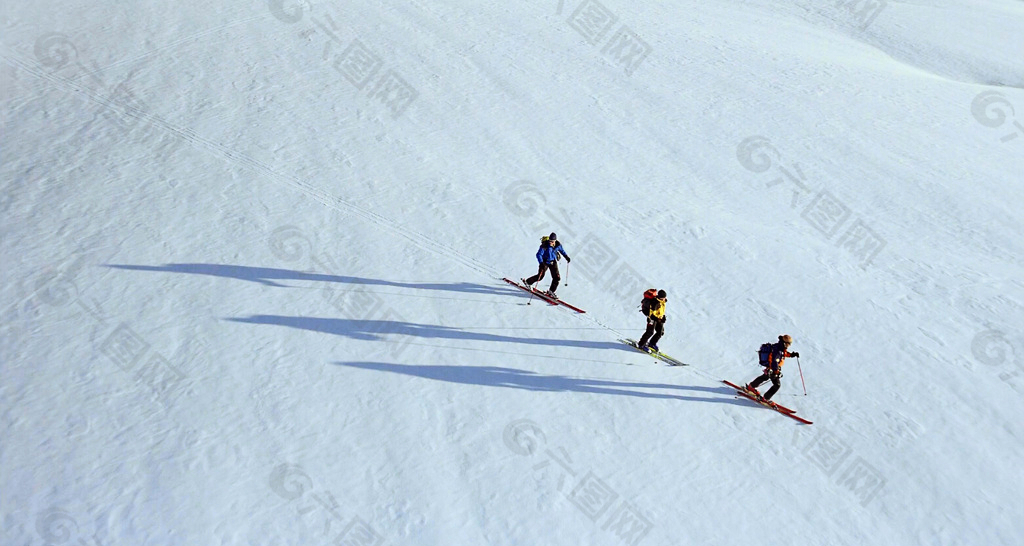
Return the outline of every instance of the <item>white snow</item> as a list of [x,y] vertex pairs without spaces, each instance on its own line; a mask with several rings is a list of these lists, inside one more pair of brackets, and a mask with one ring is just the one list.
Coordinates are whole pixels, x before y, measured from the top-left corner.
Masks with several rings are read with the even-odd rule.
[[[0,310],[0,545],[608,544],[1012,545],[1024,540],[1024,422],[1024,3],[1016,0],[626,2],[619,0],[344,2],[7,2],[0,23],[2,286]],[[737,397],[720,379],[746,383],[758,375],[755,348],[785,332],[796,338],[777,400],[815,422],[805,426]],[[557,293],[588,313],[550,306],[500,281],[535,273],[538,238],[555,230],[573,260]],[[643,333],[639,295],[652,286],[670,294],[663,350],[691,365],[670,368],[617,342]]]

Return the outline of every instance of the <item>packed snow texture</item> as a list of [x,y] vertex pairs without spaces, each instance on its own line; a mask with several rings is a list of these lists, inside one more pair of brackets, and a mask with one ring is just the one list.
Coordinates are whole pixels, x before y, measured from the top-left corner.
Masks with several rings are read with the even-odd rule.
[[[620,0],[341,2],[97,2],[6,2],[0,35],[2,62],[0,378],[0,543],[7,545],[569,545],[790,544],[1013,545],[1024,538],[1024,258],[1024,4],[1018,0],[624,2]],[[755,350],[782,333],[795,337],[777,400],[815,423],[805,426],[739,397],[721,379],[744,384],[760,374]],[[587,314],[548,304],[499,280],[535,274],[537,244],[553,230],[569,254],[558,295]],[[651,286],[668,292],[665,352],[689,364],[672,368],[619,342],[642,334],[641,293]]]

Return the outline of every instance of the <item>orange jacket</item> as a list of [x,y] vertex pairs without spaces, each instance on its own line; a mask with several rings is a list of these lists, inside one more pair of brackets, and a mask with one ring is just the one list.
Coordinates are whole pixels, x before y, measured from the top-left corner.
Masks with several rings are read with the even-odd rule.
[[765,370],[772,374],[776,374],[780,373],[786,357],[794,356],[794,353],[788,352],[785,347],[785,344],[780,341],[772,345],[772,351],[769,356],[769,363]]

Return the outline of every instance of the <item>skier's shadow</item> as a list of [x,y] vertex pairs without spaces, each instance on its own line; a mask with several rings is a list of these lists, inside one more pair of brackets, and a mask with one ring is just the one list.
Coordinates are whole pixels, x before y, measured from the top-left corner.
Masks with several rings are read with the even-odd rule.
[[636,350],[621,343],[615,342],[520,337],[466,330],[459,328],[399,321],[301,317],[270,315],[255,315],[244,318],[231,318],[225,319],[233,322],[282,326],[343,336],[358,340],[377,341],[385,340],[384,335],[411,336],[434,339],[451,339],[493,342],[507,342],[534,345],[586,348],[607,350],[612,349],[632,352]]
[[740,401],[723,397],[703,397],[644,391],[635,389],[664,389],[706,392],[714,394],[726,395],[725,389],[696,386],[690,386],[656,383],[639,383],[592,379],[559,375],[547,375],[506,367],[483,366],[408,365],[377,362],[334,362],[339,366],[394,373],[434,380],[468,385],[501,387],[544,392],[575,392],[627,396],[656,399],[667,399],[741,405]]
[[287,287],[282,281],[298,281],[355,284],[429,290],[442,290],[468,293],[510,295],[522,292],[508,286],[490,286],[463,282],[455,283],[406,282],[348,276],[325,274],[284,269],[233,265],[194,263],[172,263],[159,266],[108,264],[107,267],[124,270],[191,274],[212,276],[242,280],[274,287]]

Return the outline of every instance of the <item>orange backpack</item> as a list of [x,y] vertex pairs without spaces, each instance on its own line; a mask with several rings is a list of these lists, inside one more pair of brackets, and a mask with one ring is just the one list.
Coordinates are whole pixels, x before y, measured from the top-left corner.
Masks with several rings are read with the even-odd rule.
[[653,288],[645,291],[643,295],[643,299],[641,303],[641,312],[646,315],[650,312],[651,304],[655,302],[657,298],[657,289]]

